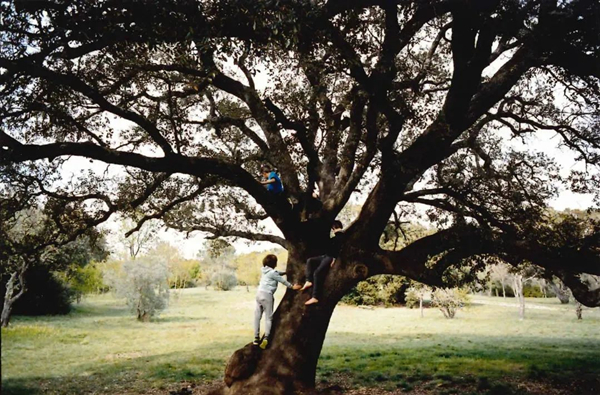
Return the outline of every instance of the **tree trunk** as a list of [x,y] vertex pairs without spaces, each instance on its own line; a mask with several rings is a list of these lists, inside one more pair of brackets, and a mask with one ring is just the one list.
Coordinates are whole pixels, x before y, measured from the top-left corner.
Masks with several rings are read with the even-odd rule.
[[504,277],[501,281],[502,289],[503,298],[506,298],[506,296],[505,281]]
[[[11,302],[11,298],[7,297],[5,297],[2,311],[0,320],[2,328],[3,327],[8,327],[12,310],[13,303]],[[8,295],[9,292],[9,288],[7,284],[7,290],[6,294]],[[11,292],[12,294],[12,289]]]
[[576,305],[576,315],[578,320],[582,320],[582,315],[583,305],[579,302],[577,302]]
[[423,295],[421,295],[420,294],[419,299],[420,315],[422,319],[424,317],[423,304]]
[[539,283],[540,290],[544,298],[547,298],[547,294],[546,290],[547,284],[545,280],[544,279],[540,279],[538,285]]
[[[213,394],[280,395],[298,393],[310,393],[314,390],[317,364],[332,314],[337,303],[350,288],[368,275],[363,265],[347,264],[342,255],[327,274],[323,289],[323,293],[317,305],[305,306],[304,304],[311,296],[312,287],[303,292],[288,290],[273,316],[273,322],[269,347],[264,351],[250,344],[235,352],[228,363],[225,374],[225,382],[227,386],[218,390]],[[289,250],[288,279],[291,283],[302,283],[304,279],[304,263],[311,254],[300,253],[292,248]]]
[[513,280],[515,296],[516,297],[518,298],[519,308],[519,320],[523,320],[525,316],[525,302],[523,292],[523,279],[521,275],[515,275]]
[[[0,318],[0,323],[1,327],[7,327],[9,324],[14,303],[21,297],[26,290],[25,281],[24,276],[28,266],[27,264],[23,264],[18,271],[12,272],[8,282],[7,283],[2,312]],[[15,295],[12,295],[18,290],[20,291]],[[18,278],[19,283],[15,284]]]
[[569,289],[561,282],[557,283],[555,281],[550,282],[550,285],[559,300],[560,300],[561,304],[568,304],[570,300],[570,293]]

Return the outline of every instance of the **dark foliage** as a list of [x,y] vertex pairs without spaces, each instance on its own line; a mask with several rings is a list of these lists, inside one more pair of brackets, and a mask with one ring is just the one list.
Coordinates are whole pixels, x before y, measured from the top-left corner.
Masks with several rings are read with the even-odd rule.
[[[23,296],[16,301],[13,308],[13,315],[24,315],[28,316],[51,315],[66,314],[70,312],[74,294],[65,283],[61,280],[46,267],[36,267],[27,271],[25,275],[25,280],[29,290],[23,294]],[[4,297],[5,290],[4,285],[7,282],[3,281],[0,290],[2,293],[2,304],[4,301]]]

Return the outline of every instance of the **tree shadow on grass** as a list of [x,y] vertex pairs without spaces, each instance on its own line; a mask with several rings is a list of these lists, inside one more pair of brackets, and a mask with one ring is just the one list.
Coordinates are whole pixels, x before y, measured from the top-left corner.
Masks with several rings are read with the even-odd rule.
[[[346,375],[343,381],[355,386],[380,387],[391,390],[428,386],[439,388],[465,385],[469,387],[482,378],[502,383],[516,380],[537,381],[568,390],[574,382],[580,383],[580,393],[600,393],[600,348],[597,340],[542,337],[453,335],[441,334],[415,334],[404,336],[396,342],[388,336],[370,336],[364,339],[352,334],[334,332],[329,334],[320,359],[317,374],[317,383],[336,383],[335,376],[339,373]],[[358,343],[356,347],[347,347],[354,342]],[[485,393],[489,389],[484,388],[479,393]]]
[[[600,390],[600,348],[596,339],[569,339],[546,337],[452,335],[442,334],[414,334],[395,339],[388,336],[375,336],[330,332],[318,365],[317,382],[321,387],[340,382],[344,387],[362,387],[409,391],[414,388],[429,393],[454,393],[458,392],[489,394],[504,388],[503,393],[530,393],[516,390],[520,381],[543,384],[547,389],[562,388],[564,393],[592,394]],[[184,351],[153,355],[116,354],[114,359],[103,361],[89,361],[73,367],[73,371],[81,373],[68,376],[36,377],[2,380],[2,394],[21,394],[142,393],[172,389],[183,382],[199,383],[221,379],[229,355],[248,341],[245,337],[236,337],[226,341]],[[573,385],[577,385],[577,392],[569,392]]]
[[34,324],[47,323],[51,324],[55,322],[63,322],[67,317],[70,321],[75,322],[78,320],[95,319],[95,320],[119,318],[131,316],[130,310],[127,306],[119,307],[112,306],[92,307],[81,305],[75,305],[70,312],[64,315],[47,315],[35,316],[15,315],[11,317],[11,324]]
[[[184,353],[180,352],[175,352],[156,355],[135,355],[131,353],[117,354],[113,360],[107,360],[100,365],[97,361],[82,364],[73,368],[74,371],[80,371],[84,373],[67,376],[53,376],[43,377],[11,378],[2,380],[2,395],[73,394],[96,393],[102,394],[143,393],[152,390],[166,390],[175,386],[182,382],[203,382],[221,379],[229,356],[236,350],[231,349],[232,342],[236,342],[243,346],[246,338],[236,338],[231,341],[212,344],[210,351],[205,347],[194,349]],[[224,351],[221,355],[212,355],[220,351]]]

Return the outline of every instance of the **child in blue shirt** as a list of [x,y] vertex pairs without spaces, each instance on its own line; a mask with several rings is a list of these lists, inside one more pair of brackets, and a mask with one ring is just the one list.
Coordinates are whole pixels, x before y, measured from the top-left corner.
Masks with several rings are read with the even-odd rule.
[[261,184],[265,185],[267,190],[273,194],[277,195],[283,192],[283,186],[281,181],[279,177],[275,171],[272,170],[270,166],[266,164],[262,166],[261,171],[263,175],[264,179]]

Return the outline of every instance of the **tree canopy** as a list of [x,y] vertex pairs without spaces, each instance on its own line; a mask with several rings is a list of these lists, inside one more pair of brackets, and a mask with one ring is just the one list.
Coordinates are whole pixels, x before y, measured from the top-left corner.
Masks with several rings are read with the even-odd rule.
[[[600,201],[600,2],[589,0],[289,0],[44,1],[0,2],[0,153],[2,205],[18,211],[39,200],[50,208],[57,229],[82,229],[99,224],[118,211],[138,220],[134,232],[147,221],[160,218],[168,226],[185,232],[204,231],[215,237],[245,238],[281,244],[288,250],[287,277],[292,282],[302,280],[304,259],[324,252],[332,222],[359,195],[365,200],[355,221],[348,225],[338,261],[325,278],[325,296],[316,308],[304,309],[304,295],[287,291],[273,317],[274,337],[264,355],[249,346],[235,352],[225,372],[226,393],[287,393],[314,387],[317,362],[335,304],[359,281],[376,274],[398,274],[435,286],[444,285],[447,272],[475,272],[489,254],[516,266],[529,261],[568,284],[577,299],[588,306],[600,306],[600,290],[580,275],[600,275],[600,227],[597,220],[572,215],[556,220],[547,208],[560,189],[594,194],[596,206]],[[396,250],[382,247],[381,238],[392,226],[406,223],[417,209],[424,207],[436,230]],[[544,152],[536,147],[537,136],[551,136],[580,163],[566,175],[556,152]],[[279,171],[285,192],[271,195],[260,182],[259,167],[266,162]],[[270,233],[260,220],[271,218],[280,234]],[[85,169],[83,158],[95,164]]]
[[[570,221],[556,223],[547,218],[547,203],[562,188],[599,195],[600,133],[600,4],[589,0],[482,0],[206,1],[56,1],[1,2],[0,109],[0,160],[3,172],[3,200],[17,205],[26,192],[69,205],[83,204],[79,221],[98,224],[117,211],[145,213],[138,224],[160,217],[169,226],[186,232],[203,231],[218,237],[238,237],[277,243],[289,249],[302,243],[305,253],[321,248],[332,222],[355,193],[367,197],[356,221],[348,228],[347,260],[356,279],[379,273],[401,274],[437,286],[445,270],[479,254],[496,254],[515,264],[526,259],[561,277],[580,301],[591,306],[600,304],[600,291],[583,287],[579,273],[600,274],[600,232],[596,221],[583,234],[569,232]],[[427,207],[439,230],[397,251],[380,249],[379,239],[393,217],[400,221],[417,206]],[[564,176],[556,159],[531,147],[531,136],[552,134],[585,165]],[[121,171],[82,171],[67,182],[57,182],[64,161],[75,156],[119,166]],[[258,168],[264,162],[277,167],[286,190],[283,196],[273,196],[258,182]],[[272,218],[284,237],[269,233],[261,225],[261,219]],[[315,208],[309,204],[316,189],[322,204]]]

